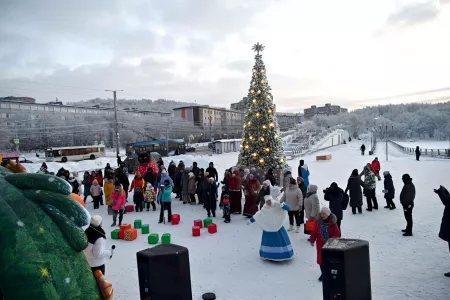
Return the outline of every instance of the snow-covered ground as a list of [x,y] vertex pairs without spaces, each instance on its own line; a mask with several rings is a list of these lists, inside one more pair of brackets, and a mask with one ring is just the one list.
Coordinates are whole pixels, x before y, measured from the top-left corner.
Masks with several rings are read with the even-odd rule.
[[413,141],[415,142],[409,141],[397,141],[395,142],[405,147],[416,148],[414,147],[418,146],[423,149],[450,149],[450,142],[448,141]]
[[[450,166],[450,162],[425,158],[419,162],[391,147],[389,162],[384,162],[384,149],[380,146],[377,153],[381,160],[382,170],[391,170],[397,191],[395,201],[399,209],[392,211],[383,209],[382,182],[378,182],[377,193],[381,209],[353,216],[347,209],[342,225],[343,237],[363,239],[370,241],[371,272],[373,299],[393,300],[404,299],[448,299],[450,286],[443,273],[450,270],[448,245],[437,237],[443,208],[441,203],[432,190],[440,184],[449,185],[444,179]],[[191,229],[194,220],[206,217],[205,211],[199,206],[182,205],[178,200],[173,200],[173,212],[181,214],[181,223],[177,226],[158,224],[158,212],[127,213],[123,221],[132,223],[137,218],[150,225],[151,231],[161,234],[168,232],[172,234],[173,242],[187,247],[190,252],[190,265],[194,299],[201,299],[201,294],[213,290],[219,299],[247,300],[276,299],[322,299],[322,287],[318,281],[319,269],[316,263],[316,251],[306,242],[307,236],[302,233],[289,233],[296,254],[293,260],[285,263],[273,263],[260,260],[258,253],[262,231],[255,225],[246,226],[247,219],[241,216],[232,216],[231,224],[223,224],[220,211],[215,221],[218,225],[218,234],[211,235],[203,230],[201,237],[191,237]],[[311,182],[319,186],[319,197],[323,199],[322,189],[334,181],[344,188],[353,168],[360,169],[373,158],[359,155],[360,141],[328,149],[304,158],[311,172]],[[107,265],[107,276],[114,283],[115,299],[139,299],[136,252],[148,247],[147,236],[139,234],[138,240],[132,242],[107,240],[109,244],[117,247],[113,258]],[[414,212],[414,237],[404,238],[399,231],[406,226],[398,198],[402,186],[401,175],[406,172],[411,175],[416,185],[417,194]],[[198,157],[179,156],[188,166],[194,159],[204,168],[210,160],[214,161],[220,173],[237,161],[237,153]],[[105,229],[109,238],[111,218],[103,205],[97,213],[103,216]],[[325,162],[315,162],[315,155],[332,154],[333,160]],[[297,161],[292,161],[293,172],[296,176]],[[93,213],[92,204],[88,203],[88,210]],[[422,172],[425,168],[434,172]]]
[[[382,170],[389,170],[393,176],[396,192],[397,210],[391,211],[384,209],[385,201],[382,195],[382,181],[377,183],[377,196],[380,206],[380,210],[353,216],[350,210],[345,211],[342,223],[343,237],[363,239],[370,242],[371,275],[373,296],[374,300],[424,299],[437,300],[449,299],[450,289],[449,279],[442,275],[450,270],[450,260],[447,243],[437,237],[444,207],[432,190],[442,184],[450,188],[447,178],[450,162],[426,157],[417,163],[413,157],[405,155],[393,146],[389,146],[389,162],[385,161],[384,144],[379,144],[376,155],[380,158]],[[172,234],[173,243],[189,248],[191,275],[194,299],[200,299],[203,292],[214,291],[218,299],[249,300],[276,299],[290,300],[299,299],[322,299],[322,285],[318,282],[319,268],[316,263],[316,250],[306,242],[308,237],[302,233],[289,233],[295,253],[293,260],[283,263],[274,263],[261,260],[258,253],[261,239],[261,229],[254,225],[246,225],[247,218],[233,215],[231,224],[224,224],[220,210],[215,221],[218,225],[218,234],[210,235],[203,228],[201,237],[191,237],[191,228],[195,219],[204,219],[207,213],[200,206],[185,205],[173,199],[173,212],[181,215],[181,225],[157,224],[159,212],[127,213],[123,221],[132,223],[137,218],[149,224],[151,232],[162,234],[167,232]],[[91,201],[87,206],[91,214],[99,214],[104,218],[103,225],[108,237],[108,245],[116,244],[115,256],[107,264],[107,276],[113,282],[115,299],[139,299],[139,293],[136,252],[152,246],[147,244],[147,235],[139,234],[138,239],[133,242],[110,240],[112,216],[108,216],[106,207],[102,206],[100,210],[94,212]],[[322,190],[334,181],[344,188],[351,172],[355,167],[359,170],[375,157],[360,156],[359,148],[362,142],[369,146],[371,142],[354,140],[346,145],[341,145],[303,157],[311,172],[310,183],[319,185],[319,198],[323,199]],[[414,212],[414,237],[403,237],[400,230],[406,227],[398,197],[402,187],[401,176],[405,173],[410,173],[417,190]],[[206,168],[210,161],[214,161],[221,178],[225,169],[236,163],[237,153],[209,156],[177,156],[170,159],[183,160],[189,167],[195,159],[200,167]],[[78,170],[102,167],[108,162],[115,166],[115,158],[106,158],[63,165],[70,170]],[[315,155],[332,154],[332,161],[315,161]],[[289,162],[296,177],[298,159]],[[50,163],[50,171],[56,171],[60,164]],[[26,166],[32,172],[40,164],[27,164]],[[321,200],[322,205],[328,204]]]

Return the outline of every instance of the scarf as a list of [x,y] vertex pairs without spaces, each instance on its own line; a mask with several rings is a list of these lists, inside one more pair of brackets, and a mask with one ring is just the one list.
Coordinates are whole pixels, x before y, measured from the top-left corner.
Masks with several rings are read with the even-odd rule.
[[326,241],[328,240],[329,236],[328,232],[328,228],[330,224],[329,222],[330,222],[329,218],[327,220],[329,221],[325,222],[320,222],[320,232],[323,240]]

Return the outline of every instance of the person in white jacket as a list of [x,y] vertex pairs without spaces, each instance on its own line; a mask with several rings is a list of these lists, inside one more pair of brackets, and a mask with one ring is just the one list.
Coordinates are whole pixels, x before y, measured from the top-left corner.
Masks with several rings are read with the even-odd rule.
[[105,264],[106,260],[112,258],[114,246],[109,250],[106,249],[106,236],[104,231],[101,226],[102,226],[102,218],[98,215],[91,216],[90,225],[85,231],[88,239],[88,244],[87,248],[83,251],[85,255],[93,273],[97,270],[101,270],[105,276]]

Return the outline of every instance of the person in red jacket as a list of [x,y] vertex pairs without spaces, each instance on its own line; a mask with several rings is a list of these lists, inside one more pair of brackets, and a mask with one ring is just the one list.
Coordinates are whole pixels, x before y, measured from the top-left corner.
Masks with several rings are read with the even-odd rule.
[[231,175],[227,175],[228,180],[229,184],[229,191],[230,209],[230,213],[239,214],[243,213],[242,212],[242,201],[241,203],[242,195],[242,186],[241,188],[242,181],[241,177],[239,175],[239,170],[234,170],[233,174]]
[[379,175],[381,168],[380,163],[378,159],[378,157],[374,157],[376,158],[373,160],[371,165],[375,175],[378,179],[379,181],[381,180],[381,176]]
[[140,187],[142,191],[143,189],[144,191],[145,182],[140,173],[136,173],[135,176],[135,177],[132,181],[129,191],[130,192],[132,192],[133,191],[135,187]]
[[321,251],[326,242],[330,238],[339,238],[341,234],[339,228],[337,224],[337,219],[335,215],[331,213],[330,209],[323,206],[319,214],[319,217],[316,223],[316,228],[312,233],[309,241],[312,247],[316,242],[317,256],[317,264],[319,264],[321,270],[321,274],[318,280],[322,282],[323,275],[322,258]]

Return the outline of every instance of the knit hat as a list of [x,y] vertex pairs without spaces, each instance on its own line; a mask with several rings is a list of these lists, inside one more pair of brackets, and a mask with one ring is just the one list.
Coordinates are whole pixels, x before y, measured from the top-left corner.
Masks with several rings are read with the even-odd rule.
[[329,208],[327,207],[322,207],[321,209],[321,213],[324,213],[328,216],[332,215],[331,214],[331,212]]
[[384,171],[383,174],[385,176],[390,175],[390,172],[388,171]]
[[271,184],[270,180],[266,180],[263,182],[263,186],[265,183],[265,185],[270,186]]
[[94,226],[95,227],[99,227],[101,225],[102,221],[102,217],[98,215],[92,215],[90,221],[90,225]]
[[290,180],[290,184],[292,184],[296,185],[297,183],[295,179],[291,177]]
[[264,198],[265,201],[272,200],[273,200],[273,199],[271,195],[268,195],[264,196]]

